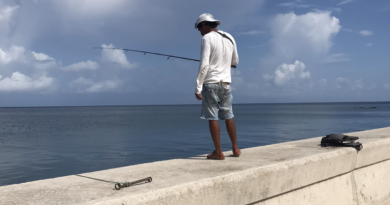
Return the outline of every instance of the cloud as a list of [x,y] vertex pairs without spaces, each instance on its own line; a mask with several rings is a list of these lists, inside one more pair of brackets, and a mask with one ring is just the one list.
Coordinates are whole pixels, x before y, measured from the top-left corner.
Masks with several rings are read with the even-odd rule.
[[297,15],[294,13],[281,14],[277,15],[275,19],[271,21],[271,31],[273,35],[271,42],[273,52],[276,57],[285,61],[290,61],[294,59],[303,59],[312,60],[324,58],[328,52],[332,45],[332,37],[338,33],[341,27],[337,18],[331,16],[331,12],[327,11],[316,11],[301,15]]
[[390,83],[389,84],[385,84],[382,86],[386,89],[389,89],[390,91]]
[[14,13],[19,7],[20,6],[4,6],[3,8],[0,1],[0,31],[8,31],[11,18]]
[[303,4],[297,1],[298,2],[289,2],[278,4],[276,5],[279,6],[293,8],[308,8],[313,6],[308,4]]
[[333,7],[334,8],[329,8],[331,11],[340,12],[343,10],[341,8]]
[[71,71],[75,72],[85,70],[95,70],[99,68],[99,63],[92,61],[83,62],[85,61],[77,63],[62,68],[62,70],[67,71]]
[[355,32],[355,31],[351,29],[344,28],[341,30],[348,32]]
[[86,79],[82,77],[71,82],[69,87],[71,88],[75,88],[79,93],[92,93],[110,91],[120,87],[122,83],[122,81],[118,80],[105,80],[97,82],[94,82],[94,81],[90,79]]
[[[102,62],[107,63],[113,63],[118,65],[124,68],[131,69],[133,69],[137,67],[137,64],[135,63],[130,63],[127,59],[126,55],[125,55],[123,50],[120,50],[102,49],[102,53],[101,58]],[[113,48],[116,47],[112,44],[108,45],[102,44],[102,47],[105,48]]]
[[349,86],[350,82],[350,80],[346,78],[338,77],[336,80],[336,86],[339,88],[344,88]]
[[323,78],[319,80],[318,83],[318,84],[322,86],[326,86],[328,81],[326,80],[328,79],[323,79]]
[[342,0],[341,2],[336,5],[341,5],[353,2],[354,1],[356,0]]
[[42,53],[37,53],[33,51],[31,53],[32,57],[31,61],[28,63],[30,63],[37,69],[41,69],[43,70],[53,68],[57,66],[57,63],[54,58],[53,58],[46,54]]
[[52,68],[57,66],[57,63],[54,58],[51,57],[46,54],[42,53],[37,53],[33,51],[31,52],[25,52],[25,47],[12,45],[9,50],[10,51],[3,51],[0,47],[0,64],[9,64],[13,62],[17,62],[27,64],[25,65],[31,66],[37,69],[47,69]]
[[347,61],[351,61],[351,60],[347,54],[341,53],[334,53],[336,54],[331,54],[326,57],[323,62],[326,63],[342,62]]
[[276,86],[282,86],[299,81],[305,79],[310,79],[311,75],[309,71],[305,72],[304,73],[305,67],[304,63],[303,63],[299,61],[295,61],[294,64],[282,64],[277,67],[275,73],[274,71],[274,75],[272,75],[266,74],[262,77],[270,83]]
[[38,90],[49,89],[53,86],[55,79],[44,75],[36,79],[35,80],[30,77],[25,75],[18,72],[14,72],[11,76],[3,79],[2,78],[1,74],[0,77],[0,91],[4,92],[19,91],[31,91]]
[[126,3],[126,0],[109,0],[111,1],[103,0],[63,0],[65,1],[54,2],[52,2],[57,4],[57,6],[62,7],[67,10],[71,13],[73,13],[77,15],[86,16],[99,16],[106,15],[112,13],[114,10],[119,9]]
[[360,90],[364,89],[364,85],[362,80],[358,79],[358,80],[353,81],[347,78],[339,77],[336,80],[336,87],[340,89]]
[[373,46],[373,43],[368,43],[367,42],[366,47],[370,47]]
[[36,60],[41,61],[49,61],[47,60],[51,61],[55,59],[43,53],[37,53],[33,51],[32,50],[32,54]]
[[252,30],[250,31],[241,32],[237,33],[238,36],[243,35],[253,35],[262,34],[266,32],[259,30]]
[[362,30],[358,32],[363,36],[368,36],[373,35],[373,32],[368,30]]
[[24,61],[24,55],[25,51],[24,47],[16,46],[12,45],[9,50],[8,52],[4,51],[0,48],[0,64],[8,64],[15,61]]
[[362,36],[369,36],[374,34],[373,31],[365,30],[358,31],[350,29],[343,28],[343,31],[349,32],[358,33]]

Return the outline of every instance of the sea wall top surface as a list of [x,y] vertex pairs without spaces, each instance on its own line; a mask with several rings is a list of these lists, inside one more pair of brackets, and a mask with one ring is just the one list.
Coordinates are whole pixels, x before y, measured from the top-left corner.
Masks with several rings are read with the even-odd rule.
[[365,148],[359,152],[352,148],[320,148],[320,137],[246,149],[242,149],[242,154],[239,158],[229,157],[232,153],[225,152],[226,159],[222,161],[205,160],[205,155],[194,157],[156,162],[87,173],[81,175],[110,181],[127,182],[147,177],[153,177],[153,182],[138,185],[115,191],[113,184],[98,181],[73,175],[51,179],[37,181],[0,187],[0,204],[183,204],[206,204],[213,201],[219,204],[246,204],[265,199],[347,173],[359,168],[390,159],[390,153],[388,149],[390,145],[390,127],[347,134],[359,137]]

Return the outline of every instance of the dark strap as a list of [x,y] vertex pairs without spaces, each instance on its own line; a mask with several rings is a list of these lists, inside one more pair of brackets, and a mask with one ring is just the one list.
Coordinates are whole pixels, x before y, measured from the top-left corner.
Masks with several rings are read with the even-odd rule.
[[[226,38],[234,45],[233,41],[225,34],[223,34],[219,32],[216,32],[219,34],[225,38]],[[231,65],[232,68],[236,68],[236,65]]]
[[232,44],[234,45],[233,41],[225,34],[218,32],[217,33],[219,34],[225,38],[226,38],[231,41]]

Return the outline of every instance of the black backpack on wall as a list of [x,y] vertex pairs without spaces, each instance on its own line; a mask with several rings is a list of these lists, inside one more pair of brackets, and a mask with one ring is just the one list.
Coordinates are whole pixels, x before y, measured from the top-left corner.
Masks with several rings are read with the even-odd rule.
[[363,148],[363,146],[358,140],[359,138],[357,137],[340,134],[329,134],[322,138],[321,143],[321,147],[329,147],[327,146],[336,147],[352,147],[359,151]]

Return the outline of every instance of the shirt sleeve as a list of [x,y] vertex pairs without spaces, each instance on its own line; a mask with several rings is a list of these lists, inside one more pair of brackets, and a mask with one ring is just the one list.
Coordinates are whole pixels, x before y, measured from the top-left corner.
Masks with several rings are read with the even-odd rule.
[[239,61],[237,49],[236,43],[234,39],[235,38],[232,38],[234,43],[234,45],[232,59],[231,65],[235,65],[234,66],[238,65]]
[[211,47],[210,43],[207,39],[203,38],[202,40],[201,47],[201,53],[200,64],[197,78],[196,83],[196,88],[195,92],[196,94],[200,94],[202,90],[203,84],[205,77],[206,76],[209,69],[210,55],[211,51]]

